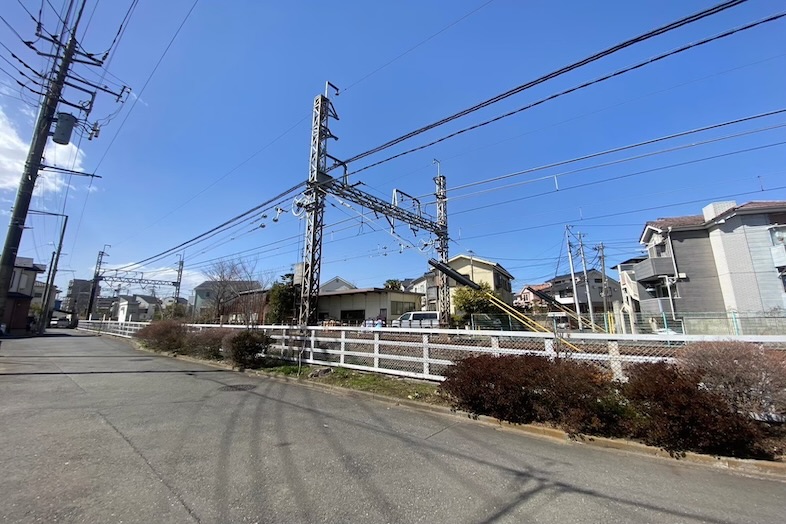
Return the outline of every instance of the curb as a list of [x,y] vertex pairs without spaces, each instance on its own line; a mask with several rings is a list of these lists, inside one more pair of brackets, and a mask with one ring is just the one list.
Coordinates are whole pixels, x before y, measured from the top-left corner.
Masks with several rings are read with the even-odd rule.
[[614,450],[661,459],[674,460],[726,470],[731,472],[760,475],[780,480],[786,481],[786,462],[778,462],[707,455],[687,451],[677,459],[662,449],[633,441],[596,436],[582,435],[575,437],[560,429],[532,424],[517,425],[503,422],[484,415],[475,417],[468,413],[441,406],[387,396],[376,393],[350,389],[297,378],[292,378],[260,370],[239,370],[226,364],[180,355],[157,352],[142,347],[135,341],[131,341],[131,345],[141,351],[216,368],[240,373],[250,377],[263,377],[280,383],[295,384],[299,386],[331,392],[352,398],[364,398],[417,410],[461,419],[491,427],[498,430],[515,432],[568,445],[584,445],[597,448]]

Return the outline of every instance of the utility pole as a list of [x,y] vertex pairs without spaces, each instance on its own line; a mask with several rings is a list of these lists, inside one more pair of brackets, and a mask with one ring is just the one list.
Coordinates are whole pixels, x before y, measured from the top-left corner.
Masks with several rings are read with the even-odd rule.
[[53,258],[52,266],[49,278],[47,282],[44,298],[44,306],[42,314],[42,320],[39,326],[38,333],[42,334],[45,329],[49,325],[55,288],[54,284],[61,254],[66,230],[68,222],[68,216],[63,215],[63,223],[58,245]]
[[[438,234],[436,249],[441,263],[448,265],[448,259],[449,239],[448,234],[447,211],[446,180],[445,176],[441,174],[441,167],[439,161],[433,160],[437,165],[438,175],[433,179],[436,183],[437,223],[440,233]],[[442,272],[437,272],[438,292],[438,301],[439,321],[440,327],[447,328],[450,324],[450,293],[447,275]]]
[[44,150],[49,136],[54,118],[77,46],[77,30],[86,2],[82,2],[59,65],[56,57],[53,61],[52,71],[54,78],[48,85],[46,97],[39,111],[30,147],[21,179],[0,262],[0,322],[4,320],[8,292],[23,231],[42,160]]
[[180,258],[178,263],[177,278],[175,289],[175,304],[179,303],[178,302],[181,287],[183,270],[184,266],[184,261],[182,255],[179,255]]
[[591,326],[595,324],[594,318],[593,305],[590,286],[587,269],[584,246],[582,233],[578,233],[579,245],[581,259],[585,284],[585,291],[587,299],[589,313]]
[[[101,278],[100,272],[104,256],[110,256],[102,249],[98,254],[97,261],[92,282],[90,294],[86,314],[87,319],[90,320],[92,313],[96,296]],[[104,248],[112,246],[105,243]]]
[[566,226],[566,236],[568,257],[570,270],[575,309],[579,325],[579,330],[583,332],[583,323],[581,315],[580,306],[577,291],[576,280],[573,260],[572,247],[569,236],[570,232],[570,226]]
[[604,324],[607,332],[609,331],[608,324],[608,282],[606,273],[605,256],[605,247],[603,243],[600,243],[596,248],[599,254],[599,258],[601,266],[602,278],[602,295],[604,318]]

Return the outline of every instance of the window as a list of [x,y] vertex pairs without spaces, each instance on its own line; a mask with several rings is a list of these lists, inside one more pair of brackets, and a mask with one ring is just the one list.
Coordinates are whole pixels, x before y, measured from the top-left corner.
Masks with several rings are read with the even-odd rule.
[[655,245],[655,256],[658,257],[663,257],[668,256],[667,251],[667,247],[665,243],[663,243]]
[[602,283],[602,279],[601,278],[597,278],[593,280],[595,281],[593,282],[598,283]]
[[415,302],[391,301],[390,304],[390,314],[393,316],[398,316],[402,314],[415,309]]

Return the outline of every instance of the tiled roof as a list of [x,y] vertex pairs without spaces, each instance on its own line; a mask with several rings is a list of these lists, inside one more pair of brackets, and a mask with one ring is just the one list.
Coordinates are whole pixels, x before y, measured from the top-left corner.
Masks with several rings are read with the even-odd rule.
[[675,227],[698,226],[703,225],[705,221],[703,215],[691,215],[689,216],[684,216],[664,218],[660,218],[652,221],[648,221],[645,225],[658,229],[666,229],[670,227]]
[[752,201],[737,207],[733,210],[748,210],[768,208],[786,208],[786,201]]

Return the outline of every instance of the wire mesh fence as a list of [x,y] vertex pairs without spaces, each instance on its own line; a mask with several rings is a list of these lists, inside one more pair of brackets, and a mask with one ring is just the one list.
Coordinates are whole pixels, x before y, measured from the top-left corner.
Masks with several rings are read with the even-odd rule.
[[[449,365],[469,356],[486,354],[499,355],[535,355],[547,358],[568,358],[592,362],[609,371],[618,379],[624,379],[626,368],[632,364],[672,361],[681,349],[694,342],[717,340],[732,340],[757,343],[771,350],[786,351],[786,335],[708,336],[675,334],[617,335],[594,333],[543,333],[512,331],[373,328],[363,327],[324,327],[256,326],[274,340],[267,352],[272,356],[317,365],[338,366],[431,380],[443,380]],[[130,338],[148,323],[137,322],[81,321],[78,329]],[[188,324],[190,330],[221,328],[246,329],[244,325]]]

